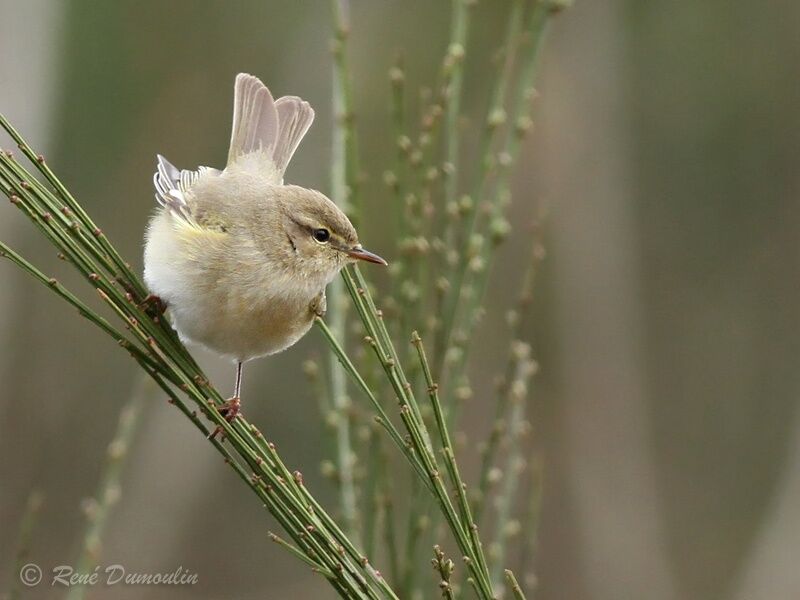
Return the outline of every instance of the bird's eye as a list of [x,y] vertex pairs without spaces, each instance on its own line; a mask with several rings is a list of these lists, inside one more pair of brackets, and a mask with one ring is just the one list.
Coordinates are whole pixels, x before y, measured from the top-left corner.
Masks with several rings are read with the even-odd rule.
[[313,236],[315,240],[321,243],[327,243],[330,239],[330,230],[323,228],[313,229]]

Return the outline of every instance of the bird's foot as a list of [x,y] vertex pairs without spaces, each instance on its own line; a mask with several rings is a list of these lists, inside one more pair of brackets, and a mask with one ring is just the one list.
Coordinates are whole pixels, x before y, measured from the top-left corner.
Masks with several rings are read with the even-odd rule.
[[[230,423],[241,413],[241,403],[239,397],[232,397],[219,406],[217,410],[223,418]],[[222,432],[222,426],[217,425],[213,431],[207,438],[212,440],[216,438],[216,436]]]
[[139,308],[146,311],[151,308],[155,308],[158,315],[163,315],[167,309],[167,303],[155,294],[148,294],[138,305]]

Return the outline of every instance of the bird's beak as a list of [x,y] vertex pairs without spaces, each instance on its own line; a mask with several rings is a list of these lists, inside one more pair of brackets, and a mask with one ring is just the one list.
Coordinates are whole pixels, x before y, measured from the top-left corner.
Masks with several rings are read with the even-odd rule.
[[375,254],[363,248],[359,244],[345,251],[349,256],[356,259],[387,266],[388,264],[386,260]]

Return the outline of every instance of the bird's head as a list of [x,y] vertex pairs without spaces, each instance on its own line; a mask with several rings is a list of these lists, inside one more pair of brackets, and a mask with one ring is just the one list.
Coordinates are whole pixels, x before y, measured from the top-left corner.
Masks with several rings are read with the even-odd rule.
[[280,241],[287,246],[288,254],[299,274],[309,277],[325,275],[330,279],[346,264],[360,260],[384,265],[388,263],[379,256],[363,248],[359,242],[357,232],[347,217],[333,202],[320,192],[296,186],[282,186],[280,193],[283,231],[286,238]]

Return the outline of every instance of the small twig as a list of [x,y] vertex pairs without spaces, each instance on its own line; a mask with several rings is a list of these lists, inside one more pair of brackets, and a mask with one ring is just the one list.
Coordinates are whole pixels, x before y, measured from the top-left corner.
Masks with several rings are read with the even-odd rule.
[[397,229],[395,233],[395,239],[399,244],[407,235],[407,224],[404,195],[406,172],[406,159],[410,142],[406,134],[405,72],[402,54],[398,54],[394,65],[389,72],[389,78],[391,86],[391,100],[390,109],[392,124],[394,159],[394,170],[386,174],[384,178],[386,183],[393,192],[394,196],[395,225]]
[[347,47],[347,43],[350,33],[348,0],[332,0],[334,36],[331,46],[333,57],[333,109],[336,122],[333,144],[333,198],[357,226],[361,211],[359,190],[360,179],[352,88]]
[[468,529],[474,554],[477,559],[481,569],[488,569],[481,541],[478,532],[478,527],[474,520],[467,494],[466,485],[461,476],[455,458],[455,454],[442,409],[438,394],[438,384],[434,381],[422,340],[416,331],[412,333],[412,344],[416,347],[425,380],[428,387],[428,392],[438,430],[449,478],[457,498],[462,521]]
[[329,569],[312,559],[304,552],[291,544],[279,536],[272,532],[267,532],[271,540],[288,551],[296,557],[311,567],[315,572],[319,572],[327,578],[335,581],[335,576]]
[[422,478],[424,478],[424,467],[417,457],[412,453],[373,392],[356,369],[349,357],[345,352],[331,330],[320,317],[315,322],[336,357],[349,375],[366,396],[377,413],[376,422],[387,431],[395,444]]
[[378,425],[374,423],[366,430],[368,438],[365,445],[368,450],[368,455],[366,461],[366,479],[362,487],[363,503],[365,509],[363,515],[363,532],[364,552],[367,557],[374,557],[376,531],[383,516],[383,507],[380,501],[378,489],[380,484],[379,472],[389,467],[382,459],[384,458],[381,451],[381,439],[378,434]]
[[342,274],[357,311],[367,331],[371,345],[393,388],[400,406],[401,417],[415,452],[421,461],[427,481],[460,549],[468,559],[467,566],[473,577],[481,598],[490,599],[494,597],[476,528],[471,526],[471,521],[463,522],[444,485],[437,460],[432,451],[429,432],[422,419],[417,401],[382,319],[382,313],[377,309],[371,296],[366,282],[357,267],[345,267]]
[[452,73],[445,118],[446,128],[446,143],[445,158],[449,173],[445,183],[445,198],[447,203],[454,202],[457,192],[457,183],[456,176],[458,172],[460,138],[459,123],[463,82],[463,66],[466,50],[466,45],[470,21],[470,8],[475,0],[452,0],[452,15],[450,43],[446,54],[452,62]]
[[[347,46],[350,31],[349,18],[349,4],[347,0],[331,0],[334,35],[331,45],[333,58],[332,69],[332,107],[334,115],[332,138],[331,187],[332,197],[356,225],[361,213],[359,194],[359,170],[351,84]],[[357,513],[355,482],[356,454],[353,449],[346,378],[335,357],[332,353],[329,357],[329,375],[331,400],[336,417],[336,458],[339,478],[340,506],[346,532],[357,542],[361,536]],[[329,309],[329,318],[334,336],[346,347],[347,306],[342,282],[338,278],[328,287]]]
[[534,455],[530,462],[528,489],[524,496],[528,498],[527,507],[524,514],[520,528],[522,535],[522,542],[517,563],[519,570],[523,575],[523,580],[527,582],[529,588],[533,586],[536,579],[535,574],[532,570],[538,541],[544,486],[544,465],[541,456]]
[[[457,263],[450,277],[450,285],[444,311],[443,323],[438,333],[434,374],[445,381],[444,372],[446,366],[444,352],[450,345],[451,335],[464,324],[469,325],[476,306],[480,305],[488,272],[488,263],[492,257],[495,245],[485,234],[492,233],[479,230],[478,207],[473,205],[471,218],[463,236]],[[494,214],[494,222],[500,221],[502,201],[506,197],[511,166],[515,164],[522,140],[531,127],[530,112],[530,102],[534,95],[533,85],[537,73],[538,59],[550,18],[564,7],[564,2],[557,0],[538,0],[531,11],[525,28],[528,47],[521,60],[520,71],[508,119],[504,114],[503,122],[510,123],[503,148],[499,154],[497,163],[500,167],[496,189],[489,205],[489,214]],[[470,307],[466,310],[462,306],[466,290],[470,291]],[[491,134],[494,121],[491,114],[486,120]],[[513,40],[507,39],[507,48],[513,48]],[[481,189],[476,191],[483,197],[487,193]],[[506,229],[495,223],[494,228]],[[509,31],[513,36],[513,28],[509,25]],[[506,83],[500,83],[500,87],[506,87]],[[503,81],[503,72],[498,80]],[[471,283],[472,278],[478,283]],[[486,181],[482,176],[480,182]],[[484,158],[484,164],[489,164]]]
[[[384,520],[384,539],[386,544],[392,583],[399,588],[401,587],[398,551],[399,542],[395,527],[394,484],[392,480],[392,475],[389,469],[385,468],[380,473],[380,487],[382,491],[380,500],[383,508]],[[385,450],[381,443],[381,459],[384,465],[388,465],[388,458],[385,454]]]
[[418,547],[425,533],[430,527],[430,519],[429,514],[431,507],[431,496],[423,492],[420,480],[412,479],[408,493],[410,501],[407,511],[406,523],[405,528],[406,532],[403,565],[403,574],[398,591],[402,597],[414,597],[419,595],[419,573],[417,561],[418,555]]
[[39,516],[44,500],[43,494],[36,489],[29,494],[26,504],[25,511],[21,519],[14,558],[14,564],[11,574],[11,583],[8,592],[7,600],[17,600],[21,595],[21,585],[25,577],[23,570],[30,556],[31,546],[34,531],[38,523]]
[[506,569],[504,572],[509,587],[516,600],[526,600],[526,597],[514,574],[511,570]]
[[[120,496],[120,480],[133,438],[136,434],[146,402],[153,396],[157,388],[152,379],[144,376],[120,412],[118,425],[114,437],[108,446],[106,464],[94,497],[85,502],[84,507],[87,522],[80,554],[76,563],[76,573],[90,573],[99,562],[101,551],[101,540],[110,515]],[[76,585],[71,587],[66,600],[83,600],[87,591],[86,585]]]
[[452,586],[450,582],[451,576],[455,570],[455,566],[452,560],[446,558],[444,553],[437,544],[434,548],[434,557],[431,561],[435,570],[439,573],[440,579],[439,587],[443,598],[450,600],[454,600],[455,594]]
[[515,376],[509,387],[508,393],[511,410],[509,421],[510,425],[507,434],[507,441],[509,449],[503,471],[504,485],[496,500],[497,514],[495,529],[495,538],[491,546],[493,563],[492,581],[498,587],[501,583],[510,538],[518,532],[519,522],[515,527],[511,527],[511,515],[519,484],[520,475],[527,463],[524,457],[522,438],[529,428],[529,424],[526,419],[526,404],[529,382],[536,369],[536,363],[529,358],[530,348],[527,344],[518,343],[515,350],[516,362]]
[[473,507],[476,521],[480,523],[486,498],[489,492],[494,465],[501,438],[507,429],[506,413],[509,402],[509,390],[519,359],[518,352],[520,348],[519,339],[531,307],[534,285],[540,264],[546,254],[540,238],[542,232],[538,222],[534,226],[530,258],[522,277],[522,281],[515,305],[508,313],[507,319],[509,330],[510,345],[505,370],[499,383],[494,418],[488,439],[481,451],[481,463],[478,487],[473,500]]
[[[345,372],[341,367],[335,354],[331,353],[329,357],[329,370],[330,392],[335,433],[336,462],[338,469],[338,479],[340,498],[340,504],[345,531],[357,541],[360,535],[358,525],[354,476],[356,456],[352,446],[350,414],[350,400],[347,393],[347,384]],[[346,305],[342,302],[344,291],[341,281],[337,280],[331,284],[329,291],[331,308],[329,312],[332,332],[343,344],[345,339]]]

